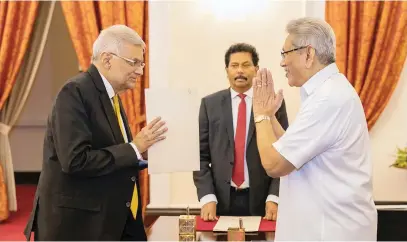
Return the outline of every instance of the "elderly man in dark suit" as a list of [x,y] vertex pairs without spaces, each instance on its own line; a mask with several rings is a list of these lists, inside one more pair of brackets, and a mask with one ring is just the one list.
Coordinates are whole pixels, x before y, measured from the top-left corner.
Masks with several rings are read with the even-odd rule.
[[[238,43],[230,47],[225,54],[225,62],[227,75],[230,83],[230,88],[215,93],[203,98],[201,104],[199,118],[200,144],[200,171],[193,172],[193,177],[201,205],[201,215],[204,220],[215,220],[217,215],[244,216],[262,216],[270,220],[275,220],[277,215],[279,184],[279,178],[272,178],[268,176],[261,163],[256,141],[256,134],[252,110],[252,99],[253,95],[252,80],[258,70],[259,55],[253,46],[243,43]],[[285,130],[288,126],[288,121],[284,102],[276,115],[277,119]]]
[[143,74],[145,44],[135,31],[123,25],[115,25],[102,31],[93,46],[92,64],[87,72],[82,73],[70,79],[59,92],[49,117],[44,143],[43,166],[31,216],[26,227],[25,233],[28,240],[34,230],[34,239],[51,241],[60,240],[68,241],[79,240],[131,240],[146,241],[146,236],[142,219],[139,191],[138,174],[139,170],[145,167],[142,155],[155,143],[163,139],[167,129],[158,117],[141,130],[133,139],[118,93],[134,88],[138,77]]

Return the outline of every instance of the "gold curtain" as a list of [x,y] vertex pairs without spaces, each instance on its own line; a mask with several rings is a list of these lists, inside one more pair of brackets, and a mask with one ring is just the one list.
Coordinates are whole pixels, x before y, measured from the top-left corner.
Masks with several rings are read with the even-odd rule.
[[[0,110],[2,110],[13,88],[28,48],[37,14],[39,3],[38,1],[23,2],[11,1],[1,1],[0,4]],[[17,207],[15,196],[14,183],[9,183],[10,179],[6,175],[10,170],[5,168],[11,168],[11,161],[3,157],[9,157],[8,150],[0,148],[0,157],[4,158],[0,162],[0,192],[0,221],[7,219],[9,215],[9,211],[16,211]],[[11,128],[6,124],[0,122],[0,140],[4,141],[3,137],[7,137]],[[9,144],[1,143],[1,146]],[[3,165],[8,163],[8,167]],[[9,197],[9,193],[13,195]]]
[[407,2],[403,1],[326,1],[326,20],[333,28],[335,32],[337,41],[337,63],[341,72],[345,74],[355,88],[359,95],[363,104],[369,129],[371,129],[377,120],[387,104],[400,78],[400,76],[407,54]]
[[1,1],[0,4],[0,111],[3,106],[10,93],[21,65],[24,56],[26,52],[36,17],[39,3],[38,1],[21,2],[15,1]]
[[[97,1],[93,2],[71,1],[62,1],[61,3],[68,27],[79,61],[81,69],[85,70],[89,67],[92,50],[92,45],[101,30],[115,24],[123,24],[135,30],[143,39],[147,45],[145,57],[146,64],[149,60],[148,41],[148,1]],[[144,89],[148,88],[149,78],[149,69],[147,64],[143,75],[137,83],[136,88],[127,91],[121,95],[122,102],[128,118],[130,127],[133,134],[138,133],[145,124],[146,119],[145,110]],[[146,205],[149,203],[149,180],[147,169],[140,172],[140,183],[143,215],[144,217]],[[150,223],[145,223],[146,227],[149,227]]]
[[98,26],[97,21],[95,9],[96,2],[90,1],[71,2],[65,1],[61,1],[62,8],[73,45],[76,52],[81,70],[86,71],[90,65],[91,61],[92,49],[93,43],[96,39],[100,31],[100,27]]

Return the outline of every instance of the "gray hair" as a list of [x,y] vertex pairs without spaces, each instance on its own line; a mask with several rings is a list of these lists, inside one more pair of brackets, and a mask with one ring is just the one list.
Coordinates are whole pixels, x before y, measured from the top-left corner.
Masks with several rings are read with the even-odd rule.
[[300,47],[309,45],[315,49],[317,57],[321,64],[327,65],[335,62],[336,58],[336,43],[335,34],[333,30],[329,24],[323,20],[315,18],[308,17],[304,17],[290,21],[287,25],[286,30],[289,34],[293,35],[293,40],[292,44],[296,47]]
[[109,52],[120,55],[119,53],[122,49],[123,44],[126,43],[136,45],[141,45],[145,50],[145,44],[144,42],[137,32],[130,28],[124,25],[113,25],[101,31],[101,32],[96,40],[93,45],[92,62],[98,60],[99,56],[104,52]]

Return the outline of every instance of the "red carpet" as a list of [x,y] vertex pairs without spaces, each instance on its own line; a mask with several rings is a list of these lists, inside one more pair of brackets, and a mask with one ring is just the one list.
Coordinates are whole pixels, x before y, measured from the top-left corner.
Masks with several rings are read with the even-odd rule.
[[0,224],[0,241],[22,241],[26,240],[23,233],[25,227],[32,208],[34,195],[35,195],[36,187],[35,185],[17,185],[16,189],[17,195],[17,200],[18,212],[12,212],[9,218],[5,221]]

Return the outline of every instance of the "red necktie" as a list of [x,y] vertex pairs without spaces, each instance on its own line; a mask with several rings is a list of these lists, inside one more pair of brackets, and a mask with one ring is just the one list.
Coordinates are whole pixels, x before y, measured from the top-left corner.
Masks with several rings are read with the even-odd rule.
[[245,153],[246,131],[246,111],[245,94],[238,94],[241,99],[238,110],[238,115],[236,131],[235,138],[235,149],[234,154],[235,160],[233,170],[232,180],[238,188],[244,181],[244,157]]

